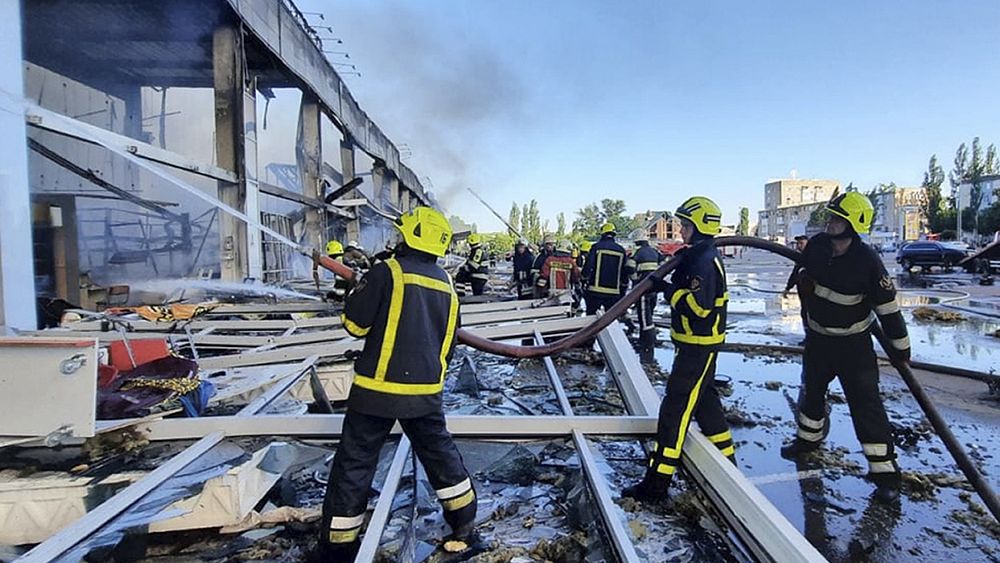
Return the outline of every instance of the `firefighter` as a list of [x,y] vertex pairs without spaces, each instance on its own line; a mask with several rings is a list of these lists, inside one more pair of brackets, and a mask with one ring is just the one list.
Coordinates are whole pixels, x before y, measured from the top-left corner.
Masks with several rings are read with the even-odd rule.
[[580,253],[577,259],[577,265],[582,269],[584,268],[588,254],[593,244],[593,243],[589,241],[585,241],[579,244]]
[[[329,274],[333,276],[333,288],[325,294],[327,301],[339,302],[343,300],[350,287],[350,282],[343,278],[334,274]],[[332,240],[327,243],[325,248],[327,256],[336,261],[343,262],[344,254],[344,246],[338,241]],[[319,288],[319,274],[314,265],[314,277],[316,280],[318,290]]]
[[675,211],[681,222],[681,234],[685,243],[691,246],[681,250],[683,258],[669,281],[655,280],[654,289],[663,291],[671,307],[671,338],[676,350],[663,401],[660,406],[656,441],[648,462],[645,476],[640,482],[625,489],[621,494],[643,501],[664,502],[672,477],[679,466],[682,447],[692,418],[698,422],[701,430],[723,455],[735,463],[735,447],[714,382],[718,349],[725,339],[728,294],[722,260],[711,241],[720,232],[721,212],[715,203],[704,197],[691,197]]
[[514,253],[512,258],[513,266],[513,275],[512,282],[516,289],[518,299],[531,299],[533,291],[532,278],[531,273],[535,258],[528,246],[526,239],[519,239],[515,245]]
[[550,292],[555,291],[563,292],[571,289],[580,282],[580,271],[571,255],[572,247],[568,240],[562,240],[556,246],[553,254],[547,258],[541,269],[537,285]]
[[458,280],[464,283],[471,283],[473,295],[478,296],[483,294],[484,288],[488,280],[488,270],[487,257],[485,251],[482,246],[481,236],[477,233],[471,233],[468,238],[470,248],[468,256],[459,273]]
[[904,320],[897,302],[894,284],[875,249],[862,242],[860,236],[870,232],[874,210],[868,198],[857,192],[846,192],[833,198],[825,207],[830,214],[825,231],[812,237],[802,257],[804,270],[798,283],[805,300],[806,340],[803,362],[805,390],[798,411],[798,429],[795,439],[781,449],[781,456],[791,458],[819,448],[829,429],[829,418],[826,413],[826,394],[829,383],[836,377],[840,380],[852,417],[854,427],[869,465],[869,478],[876,486],[875,499],[885,502],[895,502],[899,498],[900,478],[889,421],[879,393],[879,373],[871,337],[871,326],[877,317],[891,345],[886,351],[896,361],[909,362],[910,345]]
[[[642,281],[648,274],[656,269],[662,261],[663,257],[658,250],[649,244],[648,235],[641,235],[634,240],[636,248],[633,254],[626,262],[627,267],[632,271],[631,277],[633,286]],[[637,304],[637,314],[638,318],[640,350],[648,356],[655,345],[655,326],[653,322],[653,317],[657,296],[656,292],[648,292]]]
[[343,263],[348,266],[357,271],[367,271],[370,267],[370,260],[358,242],[351,240],[344,249]]
[[547,296],[547,290],[538,286],[537,283],[540,276],[541,269],[548,257],[554,253],[555,239],[553,235],[545,235],[543,242],[543,246],[536,257],[532,266],[532,284],[534,288],[534,299],[543,298]]
[[625,249],[615,241],[615,226],[609,221],[600,226],[601,239],[591,246],[582,273],[585,285],[586,315],[594,315],[602,307],[607,311],[619,300],[627,286],[630,273],[626,266],[626,256]]
[[436,264],[436,258],[445,255],[453,233],[445,216],[430,207],[417,207],[394,222],[403,239],[392,258],[374,265],[347,297],[342,319],[344,327],[352,336],[365,339],[364,347],[354,365],[355,375],[347,403],[340,444],[332,462],[323,508],[320,547],[324,561],[352,561],[360,545],[359,536],[368,504],[368,495],[382,447],[397,419],[435,490],[455,539],[466,541],[474,537],[473,527],[477,504],[476,494],[461,456],[445,426],[442,404],[442,388],[459,321],[459,301],[447,273]]

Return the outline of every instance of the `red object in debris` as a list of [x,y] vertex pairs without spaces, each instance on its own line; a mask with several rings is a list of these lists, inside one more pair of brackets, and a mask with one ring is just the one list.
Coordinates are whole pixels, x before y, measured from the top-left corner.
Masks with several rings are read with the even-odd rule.
[[662,242],[658,244],[658,248],[661,253],[666,256],[672,256],[681,248],[687,245],[680,241],[668,241],[666,242]]
[[[140,365],[169,356],[170,352],[166,339],[131,339],[127,341],[115,341],[110,344],[109,351],[109,358],[111,366],[122,372],[131,370]],[[128,352],[131,348],[131,356]]]
[[100,364],[98,366],[98,389],[106,389],[116,380],[119,374],[119,369],[113,366]]

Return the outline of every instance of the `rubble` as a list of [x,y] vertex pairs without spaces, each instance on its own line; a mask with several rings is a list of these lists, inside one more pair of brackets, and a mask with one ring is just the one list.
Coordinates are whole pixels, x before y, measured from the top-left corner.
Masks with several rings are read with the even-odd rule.
[[918,320],[928,322],[951,323],[957,323],[966,319],[962,314],[952,311],[944,311],[932,307],[922,306],[912,310],[912,317]]

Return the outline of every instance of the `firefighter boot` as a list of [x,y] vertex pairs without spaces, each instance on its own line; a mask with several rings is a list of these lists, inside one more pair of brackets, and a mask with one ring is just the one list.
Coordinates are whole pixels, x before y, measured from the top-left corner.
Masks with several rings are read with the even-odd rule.
[[876,487],[874,494],[876,500],[885,504],[890,504],[898,502],[900,496],[901,482],[901,477],[899,473],[884,473],[880,474],[870,475],[870,479],[875,483]]
[[786,459],[793,459],[803,454],[816,450],[821,446],[821,442],[813,442],[801,439],[802,438],[796,438],[780,448],[780,456]]
[[652,503],[660,503],[666,501],[669,487],[671,480],[671,476],[657,474],[651,471],[648,471],[641,481],[622,490],[621,494],[622,498],[629,497],[641,502]]

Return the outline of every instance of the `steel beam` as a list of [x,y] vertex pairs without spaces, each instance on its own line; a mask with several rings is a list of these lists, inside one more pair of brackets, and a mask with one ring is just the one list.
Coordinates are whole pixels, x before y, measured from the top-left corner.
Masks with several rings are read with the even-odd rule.
[[[711,444],[698,429],[690,427],[682,451],[682,466],[692,477],[733,530],[758,559],[765,561],[826,561],[823,557],[750,481]],[[630,414],[653,416],[658,412],[660,400],[648,379],[629,343],[620,323],[614,322],[599,334],[598,340],[622,392],[623,398]]]
[[26,123],[35,128],[55,133],[89,143],[101,145],[110,145],[144,159],[229,184],[235,184],[239,179],[234,173],[209,163],[202,162],[155,146],[40,107],[32,104],[24,110]]
[[319,356],[313,355],[292,368],[291,373],[271,386],[262,394],[242,408],[235,416],[240,417],[254,416],[261,412],[276,399],[286,392],[306,374],[314,372],[314,368]]
[[617,507],[612,498],[608,484],[599,470],[588,442],[583,433],[578,430],[573,430],[572,435],[580,460],[584,475],[592,492],[596,498],[603,522],[611,538],[614,549],[621,561],[630,562],[636,562],[641,561],[637,553],[627,530],[616,512]]
[[[543,362],[546,370],[560,406],[561,413],[566,416],[573,416],[573,412],[566,393],[551,356],[543,356]],[[541,333],[536,330],[534,333],[534,340],[536,345],[541,346],[545,344],[545,340]]]
[[404,434],[400,439],[387,474],[383,482],[380,494],[368,524],[354,563],[368,563],[373,562],[377,553],[382,533],[390,515],[392,506],[406,462],[411,453],[411,447],[409,439]]
[[0,193],[0,334],[10,328],[33,329],[37,327],[33,254],[31,202],[27,147],[25,143],[26,133],[23,116],[24,68],[21,2],[0,2],[0,76],[4,77],[0,89]]
[[214,431],[203,437],[179,454],[175,456],[141,479],[118,493],[89,512],[84,516],[23,555],[19,560],[25,563],[46,563],[57,559],[85,539],[98,531],[110,521],[141,501],[145,496],[189,465],[220,442],[226,435],[220,431]]
[[[449,432],[456,436],[490,438],[496,439],[503,438],[566,437],[576,430],[589,435],[637,436],[655,433],[656,417],[616,416],[502,416],[448,415],[446,419]],[[299,416],[271,416],[241,417],[229,416],[164,419],[138,425],[153,441],[193,439],[215,430],[222,430],[229,436],[287,436],[338,437],[341,432],[344,414],[310,414]],[[392,432],[399,434],[398,424]]]

